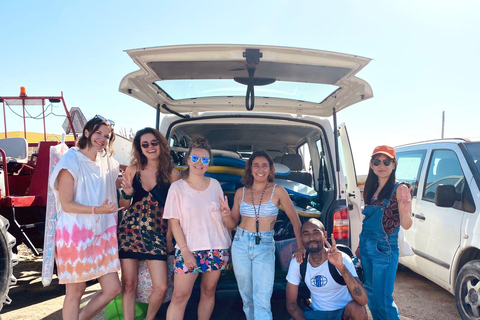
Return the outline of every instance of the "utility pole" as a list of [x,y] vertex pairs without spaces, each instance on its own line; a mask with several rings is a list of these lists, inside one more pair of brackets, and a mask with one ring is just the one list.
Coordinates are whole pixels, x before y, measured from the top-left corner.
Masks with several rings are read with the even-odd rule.
[[441,136],[442,140],[444,137],[444,133],[445,117],[445,111],[442,111],[442,123]]

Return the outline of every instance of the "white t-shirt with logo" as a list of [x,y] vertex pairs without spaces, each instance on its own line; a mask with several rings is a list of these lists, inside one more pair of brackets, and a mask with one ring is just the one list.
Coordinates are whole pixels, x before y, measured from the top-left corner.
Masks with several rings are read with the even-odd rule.
[[[322,264],[314,269],[307,261],[306,273],[305,276],[306,280],[305,282],[310,292],[312,304],[310,305],[314,310],[325,311],[332,311],[344,308],[349,301],[353,300],[353,299],[346,285],[341,285],[336,282],[331,275],[328,266],[328,259]],[[290,263],[286,279],[290,283],[298,286],[302,280],[300,273],[300,265],[294,257]],[[343,262],[354,278],[358,276],[354,266],[349,256],[342,252]]]

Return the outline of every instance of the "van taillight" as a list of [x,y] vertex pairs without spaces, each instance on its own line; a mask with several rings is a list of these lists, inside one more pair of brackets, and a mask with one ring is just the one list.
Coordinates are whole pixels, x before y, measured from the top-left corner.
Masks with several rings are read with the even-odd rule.
[[344,208],[339,210],[334,213],[333,224],[333,230],[334,238],[337,239],[348,239],[349,237],[349,223],[348,208]]

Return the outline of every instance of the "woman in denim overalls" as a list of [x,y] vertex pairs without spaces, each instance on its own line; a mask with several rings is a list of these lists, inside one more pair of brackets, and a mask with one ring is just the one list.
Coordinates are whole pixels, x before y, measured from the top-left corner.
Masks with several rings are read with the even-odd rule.
[[362,229],[360,236],[360,258],[362,263],[364,276],[364,285],[367,291],[368,299],[368,305],[374,319],[400,319],[399,311],[392,297],[399,256],[398,239],[399,226],[408,229],[412,226],[410,188],[404,183],[400,184],[395,181],[395,173],[397,164],[395,150],[391,147],[382,145],[375,148],[370,163],[370,167],[364,189],[364,197],[365,207],[363,211],[364,217]]

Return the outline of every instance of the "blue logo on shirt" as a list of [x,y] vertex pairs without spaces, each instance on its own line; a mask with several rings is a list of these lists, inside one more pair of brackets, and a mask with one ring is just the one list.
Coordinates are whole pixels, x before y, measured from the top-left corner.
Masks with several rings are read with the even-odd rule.
[[322,275],[318,275],[310,279],[310,284],[314,287],[324,287],[327,283],[328,281],[326,277]]

